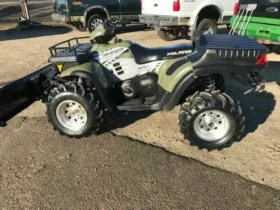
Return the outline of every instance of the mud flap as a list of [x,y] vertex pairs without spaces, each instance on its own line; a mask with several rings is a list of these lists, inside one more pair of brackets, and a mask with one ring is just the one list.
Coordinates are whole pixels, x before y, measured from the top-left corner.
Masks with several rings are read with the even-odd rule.
[[50,64],[35,72],[15,81],[12,82],[4,86],[0,89],[0,126],[5,126],[6,122],[38,100],[42,99],[44,93],[45,87],[47,80],[53,78],[58,72],[57,68],[51,64]]

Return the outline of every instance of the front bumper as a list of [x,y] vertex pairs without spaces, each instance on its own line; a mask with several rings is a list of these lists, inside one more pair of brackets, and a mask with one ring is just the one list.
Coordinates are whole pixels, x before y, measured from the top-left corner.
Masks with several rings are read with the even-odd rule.
[[148,15],[139,15],[139,21],[142,23],[149,25],[160,26],[164,27],[169,26],[188,26],[189,18],[186,18],[174,16],[166,16]]
[[52,19],[59,22],[64,23],[68,23],[66,24],[71,23],[71,18],[68,16],[56,13],[52,14]]

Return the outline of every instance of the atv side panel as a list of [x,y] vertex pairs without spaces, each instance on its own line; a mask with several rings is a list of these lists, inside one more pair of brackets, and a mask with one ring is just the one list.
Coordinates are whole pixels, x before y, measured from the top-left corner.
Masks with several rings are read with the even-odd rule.
[[132,54],[130,52],[126,52],[122,54],[119,56],[115,58],[117,59],[129,59],[133,58]]
[[3,127],[6,123],[6,122],[25,109],[35,102],[36,100],[43,99],[44,92],[48,86],[47,81],[48,79],[52,79],[58,72],[58,69],[54,66],[50,64],[42,68],[35,72],[24,77],[20,79],[10,83],[0,89],[0,123]]
[[112,49],[117,48],[129,48],[133,43],[130,41],[122,41],[120,42],[115,43],[101,44],[95,44],[91,50],[91,52],[100,52],[104,50]]
[[113,111],[117,108],[116,107],[112,100],[110,89],[112,86],[111,80],[110,80],[106,69],[100,64],[96,62],[90,62],[69,68],[63,71],[60,76],[61,78],[66,77],[73,76],[77,76],[82,77],[92,82],[95,86],[99,94],[101,99],[105,106],[109,111]]
[[194,71],[190,71],[182,77],[177,83],[174,88],[172,92],[169,92],[165,90],[162,86],[158,85],[158,89],[157,98],[160,100],[154,104],[148,105],[128,106],[119,106],[118,108],[119,110],[130,111],[144,111],[151,110],[158,111],[160,110],[165,111],[169,111],[173,109],[180,101],[185,92],[195,79],[193,72]]
[[166,91],[171,93],[174,89],[178,82],[186,75],[193,70],[191,62],[190,62],[185,58],[179,58],[175,59],[171,59],[166,61],[159,70],[158,77],[159,77],[158,84]]
[[192,71],[190,71],[183,77],[182,77],[180,81],[178,81],[175,87],[171,93],[167,94],[166,95],[165,99],[164,104],[161,109],[165,111],[169,111],[173,110],[175,106],[179,103],[182,97],[187,89],[192,83],[195,79],[194,75]]

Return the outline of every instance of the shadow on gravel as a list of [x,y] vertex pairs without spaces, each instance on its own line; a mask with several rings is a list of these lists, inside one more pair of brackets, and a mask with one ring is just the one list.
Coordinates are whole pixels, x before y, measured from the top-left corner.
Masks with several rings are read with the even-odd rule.
[[266,44],[264,44],[269,50],[270,53],[274,53],[279,55],[280,53],[280,45]]
[[[255,132],[261,124],[264,124],[275,108],[276,102],[275,96],[271,93],[266,91],[258,92],[253,89],[249,86],[243,85],[233,79],[226,77],[226,84],[228,84],[226,92],[231,96],[236,99],[240,101],[242,107],[245,114],[246,120],[246,128],[244,133],[244,137],[250,133]],[[262,74],[267,83],[270,82],[275,82],[280,85],[280,73],[279,71],[280,63],[276,62],[271,62],[268,68],[262,71]]]
[[101,134],[112,131],[112,130],[120,128],[123,128],[130,125],[139,120],[144,119],[155,113],[155,111],[146,111],[138,112],[134,111],[136,112],[124,112],[108,113],[107,117],[105,120],[104,124],[107,127],[103,126],[101,129],[99,133]]
[[[5,2],[7,3],[3,5],[0,5],[0,18],[7,19],[9,19],[20,16],[22,12],[21,6],[20,5],[20,1],[17,1],[18,3],[10,1],[6,0],[8,1],[0,1],[0,3],[5,3]],[[36,15],[38,14],[44,14],[47,12],[52,13],[53,7],[51,3],[40,3],[33,4],[37,1],[33,1],[32,3],[28,3],[28,6],[29,12],[33,18],[34,13]],[[12,3],[17,3],[15,4],[9,4],[9,2]]]
[[271,62],[270,60],[268,68],[264,70],[260,73],[265,77],[263,78],[267,81],[265,82],[276,82],[280,87],[280,62],[272,61]]
[[254,91],[250,91],[250,92],[244,94],[243,97],[238,98],[245,114],[246,120],[246,128],[244,133],[244,137],[250,133],[254,133],[258,128],[260,125],[264,124],[275,108],[276,102],[274,95],[270,93],[265,91],[261,93],[258,93]]
[[134,32],[143,31],[149,31],[154,29],[149,28],[144,25],[139,23],[140,24],[136,24],[119,27],[115,30],[116,34],[122,34]]
[[[193,39],[189,36],[180,36],[174,41],[179,40],[185,40],[189,41]],[[230,32],[225,28],[218,28],[218,34],[227,34]]]
[[35,27],[31,27],[26,29],[18,30],[14,28],[13,29],[1,30],[0,31],[0,41],[16,40],[21,39],[26,39],[39,37],[48,36],[58,35],[67,33],[73,30],[71,29],[73,28],[66,26],[51,26],[41,25],[43,26]]

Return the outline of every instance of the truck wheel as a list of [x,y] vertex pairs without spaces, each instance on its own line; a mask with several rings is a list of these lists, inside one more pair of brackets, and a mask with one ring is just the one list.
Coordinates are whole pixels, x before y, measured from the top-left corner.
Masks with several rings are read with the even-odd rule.
[[178,33],[165,30],[161,30],[163,29],[157,31],[158,35],[162,40],[169,41],[173,41],[178,38],[179,33],[178,35]]
[[220,149],[224,147],[229,146],[235,141],[240,139],[242,133],[245,127],[245,118],[242,110],[238,103],[229,96],[219,91],[213,91],[211,92],[198,92],[187,98],[186,102],[182,105],[179,116],[180,132],[194,145],[196,145],[200,148],[215,149]]
[[106,19],[100,15],[96,14],[94,15],[92,15],[89,19],[87,24],[87,28],[90,33],[95,30],[96,26],[101,23],[104,23],[102,22]]
[[202,19],[204,20],[200,21],[197,27],[197,30],[201,31],[204,34],[217,34],[218,31],[217,26],[214,20],[208,19]]
[[53,124],[55,130],[59,131],[61,135],[65,135],[69,137],[73,137],[78,138],[88,136],[94,134],[98,131],[101,124],[103,120],[103,110],[101,106],[99,98],[96,92],[92,90],[87,90],[81,85],[72,84],[67,86],[61,85],[52,89],[48,98],[47,113],[49,122]]

